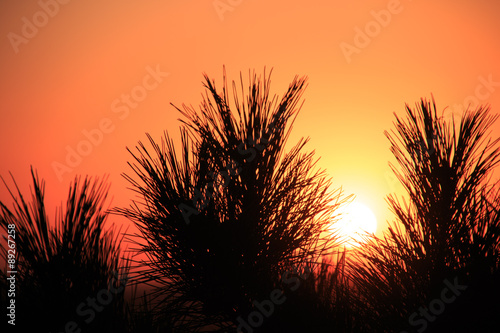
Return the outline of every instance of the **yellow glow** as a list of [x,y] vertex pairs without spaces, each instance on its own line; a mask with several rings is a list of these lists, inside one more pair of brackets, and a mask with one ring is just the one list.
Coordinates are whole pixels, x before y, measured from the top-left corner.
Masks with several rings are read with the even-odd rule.
[[373,212],[364,204],[355,201],[340,209],[339,208],[341,214],[339,220],[333,224],[332,223],[331,231],[340,237],[340,241],[349,247],[359,246],[366,242],[367,237],[369,237],[376,233],[377,225],[377,221]]

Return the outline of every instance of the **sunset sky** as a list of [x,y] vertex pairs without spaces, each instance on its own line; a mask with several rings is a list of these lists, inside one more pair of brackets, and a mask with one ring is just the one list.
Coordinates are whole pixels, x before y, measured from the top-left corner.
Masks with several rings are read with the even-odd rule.
[[[241,70],[247,83],[249,69],[261,74],[273,68],[270,91],[281,96],[295,75],[309,77],[303,105],[288,142],[290,147],[302,137],[310,137],[306,150],[315,150],[319,164],[333,179],[334,188],[342,186],[346,194],[354,194],[375,213],[379,223],[377,234],[381,235],[391,217],[385,198],[389,193],[402,191],[390,172],[389,162],[394,162],[384,130],[393,130],[394,112],[403,116],[405,103],[413,105],[422,97],[435,97],[439,109],[450,106],[444,116],[459,115],[468,102],[490,103],[493,113],[500,111],[500,2],[488,0],[470,1],[391,0],[377,1],[244,1],[239,0],[201,1],[79,1],[31,0],[14,3],[3,1],[0,13],[1,57],[0,175],[11,185],[10,170],[26,195],[30,185],[30,164],[46,182],[47,207],[50,212],[66,198],[70,182],[78,175],[109,176],[111,205],[126,206],[134,196],[120,174],[131,171],[126,163],[132,159],[126,149],[146,140],[146,131],[159,140],[164,129],[179,140],[180,114],[169,104],[198,106],[201,101],[203,73],[207,73],[221,87],[224,64],[230,79],[237,79]],[[68,149],[84,151],[87,155],[67,163]],[[10,204],[10,198],[4,186],[0,184],[0,200]],[[91,147],[84,143],[97,127],[102,135],[95,135]],[[496,122],[492,135],[496,138],[500,133],[500,122]],[[68,167],[64,172],[54,170],[55,165]],[[121,217],[111,217],[114,222],[123,221]]]

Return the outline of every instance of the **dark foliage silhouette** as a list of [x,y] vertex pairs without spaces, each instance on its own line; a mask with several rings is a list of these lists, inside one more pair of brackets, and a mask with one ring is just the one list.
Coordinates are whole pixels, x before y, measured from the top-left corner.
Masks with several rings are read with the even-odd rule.
[[[137,177],[126,175],[135,190],[144,200],[118,212],[135,222],[141,232],[137,240],[150,262],[134,267],[143,277],[142,282],[155,284],[152,293],[156,301],[159,321],[163,312],[173,316],[179,330],[194,331],[210,326],[214,329],[235,331],[236,317],[245,316],[255,309],[253,301],[266,299],[274,288],[281,287],[281,274],[295,266],[302,270],[307,263],[316,262],[335,245],[333,238],[324,238],[322,233],[331,222],[331,213],[343,201],[341,192],[329,192],[329,182],[322,171],[316,171],[312,153],[301,153],[307,140],[300,140],[288,153],[284,151],[294,117],[298,111],[297,105],[306,84],[306,78],[294,78],[282,99],[270,98],[270,77],[264,73],[264,80],[252,74],[246,95],[242,77],[240,87],[233,81],[233,102],[230,101],[225,74],[222,91],[217,90],[214,83],[205,75],[206,94],[201,105],[201,114],[186,106],[180,111],[185,117],[181,131],[181,157],[177,156],[173,142],[167,133],[158,145],[148,134],[152,152],[141,142],[133,156],[136,163],[129,163]],[[259,330],[265,331],[265,323]]]
[[[4,234],[15,225],[16,245],[16,328],[20,331],[61,332],[65,331],[100,332],[235,332],[240,328],[244,332],[499,332],[500,326],[500,183],[491,179],[500,159],[499,139],[489,139],[489,130],[498,117],[482,106],[468,111],[457,121],[440,118],[434,101],[421,100],[414,109],[406,104],[406,119],[396,116],[395,130],[386,134],[399,167],[391,166],[407,193],[402,199],[390,194],[387,200],[396,217],[382,238],[367,237],[367,244],[348,250],[342,247],[340,235],[331,234],[332,222],[340,218],[336,209],[350,201],[340,190],[330,190],[331,182],[316,165],[313,152],[303,153],[307,138],[285,150],[307,80],[295,77],[282,97],[270,96],[270,73],[262,78],[251,72],[247,91],[242,76],[229,87],[224,70],[222,90],[205,74],[205,92],[199,111],[185,105],[177,109],[181,114],[180,149],[166,132],[158,144],[148,133],[149,148],[141,141],[132,153],[131,173],[123,175],[138,196],[129,207],[110,210],[132,220],[140,232],[126,235],[106,226],[109,210],[103,209],[108,188],[103,181],[75,178],[65,206],[56,211],[55,222],[50,224],[44,202],[44,184],[32,169],[32,202],[25,200],[14,179],[15,192],[3,181],[14,201],[12,209],[0,201],[0,228]],[[0,269],[0,303],[6,308],[9,268]],[[136,247],[130,250],[137,257],[122,258],[121,242],[124,236]],[[6,239],[1,245],[3,263],[8,261]],[[126,298],[125,285],[132,295]]]
[[330,332],[359,332],[359,323],[355,321],[356,305],[352,300],[357,298],[356,291],[349,282],[346,270],[346,258],[349,252],[341,250],[326,258],[319,264],[306,265],[305,275],[303,271],[298,274],[290,275],[297,282],[284,288],[286,301],[275,309],[276,313],[269,317],[265,332],[313,332],[317,333]]
[[[367,325],[364,331],[391,332],[404,330],[410,332],[486,332],[498,331],[500,324],[498,317],[500,289],[499,261],[500,239],[500,199],[498,182],[491,183],[489,176],[499,161],[498,139],[490,140],[486,133],[498,116],[491,116],[487,107],[467,111],[458,123],[440,118],[434,101],[422,100],[414,109],[406,106],[407,117],[406,121],[396,116],[396,132],[386,134],[392,145],[391,149],[401,168],[392,167],[407,192],[409,201],[399,200],[394,195],[389,196],[388,201],[397,218],[383,239],[372,241],[368,247],[364,247],[352,263],[352,279],[363,297],[358,300],[367,309],[358,315]],[[442,301],[443,290],[447,287],[446,281],[460,285],[455,299],[448,294],[444,294],[448,303]]]
[[[121,236],[111,228],[104,229],[107,215],[103,208],[107,190],[103,183],[93,182],[87,178],[82,181],[77,177],[70,188],[65,210],[61,207],[56,213],[55,224],[51,226],[47,214],[44,202],[44,182],[39,180],[36,174],[32,169],[33,190],[31,202],[26,201],[14,180],[18,196],[7,187],[14,201],[13,209],[9,209],[4,203],[0,203],[0,226],[6,236],[9,225],[15,225],[15,239],[17,255],[16,273],[16,326],[9,326],[24,332],[58,332],[65,331],[68,322],[74,321],[83,332],[121,332],[125,330],[124,316],[123,291],[112,295],[112,300],[105,299],[105,305],[98,303],[93,318],[89,310],[92,306],[87,303],[89,297],[96,298],[101,290],[117,290],[125,285],[127,269],[120,258],[120,250]],[[2,244],[2,259],[6,260],[7,244]],[[5,283],[7,275],[6,270],[1,272],[1,282]],[[6,286],[2,286],[2,302],[6,300]],[[77,314],[77,309],[83,302],[82,314]]]

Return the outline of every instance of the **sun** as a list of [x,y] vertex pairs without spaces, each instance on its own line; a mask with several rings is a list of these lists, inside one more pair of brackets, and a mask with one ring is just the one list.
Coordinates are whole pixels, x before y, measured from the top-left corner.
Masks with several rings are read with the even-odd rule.
[[340,211],[335,214],[340,213],[339,220],[334,223],[330,228],[332,232],[340,237],[340,241],[349,247],[359,246],[366,242],[367,237],[374,234],[377,228],[377,220],[370,208],[359,202],[355,201],[338,210]]

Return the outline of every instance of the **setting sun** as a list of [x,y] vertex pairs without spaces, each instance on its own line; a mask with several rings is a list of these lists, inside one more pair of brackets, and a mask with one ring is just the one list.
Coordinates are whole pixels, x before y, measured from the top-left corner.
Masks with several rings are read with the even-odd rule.
[[365,242],[366,237],[375,233],[377,228],[377,221],[373,211],[365,205],[359,202],[354,201],[343,208],[340,208],[340,218],[337,222],[333,224],[331,229],[340,237],[341,242],[348,246],[358,246]]
[[256,1],[228,0],[188,1],[96,1],[34,0],[0,2],[0,157],[0,298],[5,326],[21,332],[231,332],[344,333],[381,332],[497,332],[500,327],[500,1],[432,1],[392,0],[340,1]]

